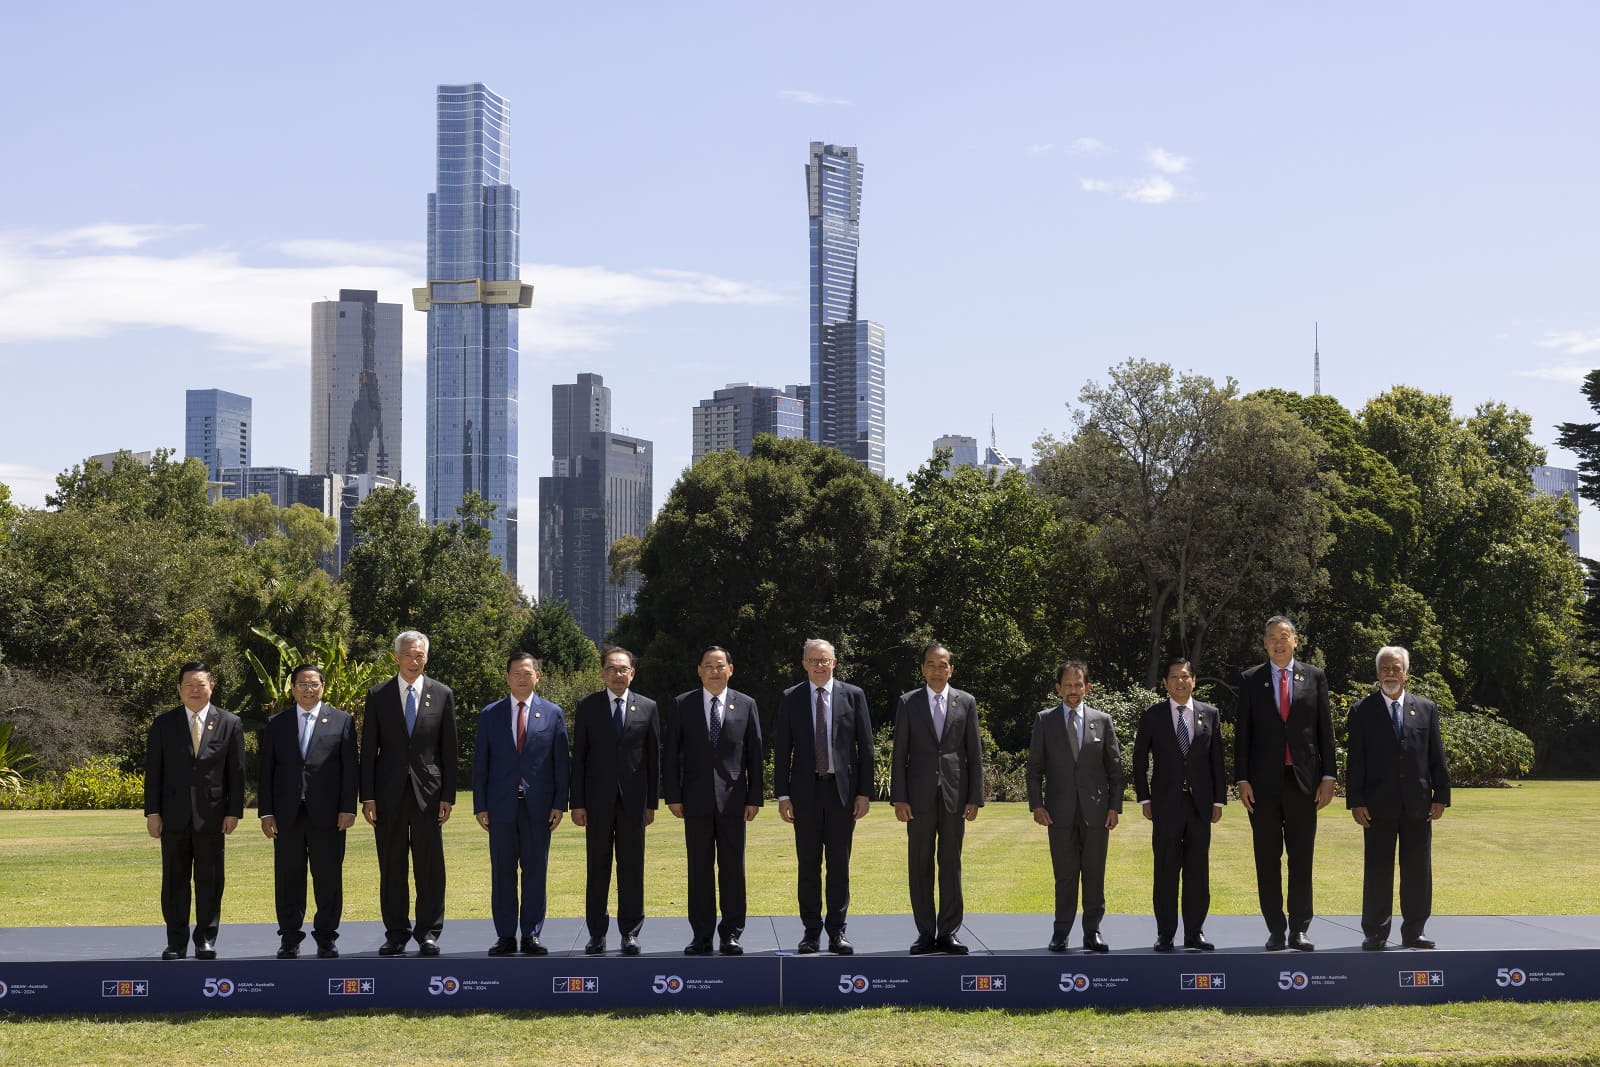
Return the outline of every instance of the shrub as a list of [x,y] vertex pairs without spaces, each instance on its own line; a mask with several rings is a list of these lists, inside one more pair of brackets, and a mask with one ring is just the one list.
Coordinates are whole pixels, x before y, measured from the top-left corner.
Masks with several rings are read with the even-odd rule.
[[1531,770],[1534,758],[1534,745],[1526,735],[1505,723],[1493,709],[1462,710],[1440,715],[1440,728],[1452,784],[1458,786],[1477,786],[1500,785],[1507,779],[1523,777]]
[[144,784],[142,774],[123,772],[111,757],[102,756],[91,759],[59,775],[48,775],[25,783],[20,793],[0,794],[0,808],[39,810],[46,809],[142,809],[144,801]]

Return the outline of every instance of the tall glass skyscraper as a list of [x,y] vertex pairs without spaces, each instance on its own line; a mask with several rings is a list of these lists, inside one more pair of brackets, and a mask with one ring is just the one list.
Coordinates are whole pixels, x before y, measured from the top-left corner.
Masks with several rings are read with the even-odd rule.
[[490,526],[491,548],[513,576],[517,568],[518,428],[518,327],[515,309],[531,307],[532,287],[519,281],[520,193],[509,184],[507,101],[481,84],[439,85],[437,95],[437,190],[428,196],[428,286],[414,291],[414,306],[428,313],[427,372],[426,508],[430,523],[451,521],[467,491],[474,491],[497,507]]
[[311,382],[311,439],[309,471],[314,474],[377,475],[401,481],[401,428],[402,306],[394,303],[379,303],[376,291],[340,289],[338,301],[322,301],[312,304]]
[[807,438],[843,451],[882,476],[885,472],[885,357],[882,326],[858,317],[857,261],[863,168],[855,148],[812,142],[806,171],[810,225],[810,334],[811,376],[807,402]]
[[185,455],[199,458],[205,464],[211,481],[220,481],[223,468],[248,468],[251,464],[251,438],[252,402],[250,397],[218,389],[186,390]]

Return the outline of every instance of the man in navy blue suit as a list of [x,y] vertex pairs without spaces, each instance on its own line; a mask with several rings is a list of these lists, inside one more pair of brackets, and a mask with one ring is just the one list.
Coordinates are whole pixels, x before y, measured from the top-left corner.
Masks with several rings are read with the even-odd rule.
[[[519,652],[509,658],[506,675],[510,695],[484,709],[480,714],[474,752],[473,795],[475,819],[490,834],[491,907],[497,938],[487,955],[506,956],[518,951],[517,930],[521,931],[520,951],[527,955],[547,955],[547,949],[539,942],[546,911],[546,876],[551,833],[560,824],[569,800],[569,742],[562,709],[534,693],[539,677],[539,662],[531,653]],[[521,903],[518,907],[518,868],[521,872]]]
[[260,737],[258,804],[262,833],[274,843],[275,900],[280,946],[276,956],[282,959],[298,958],[306,907],[306,877],[308,866],[314,887],[316,910],[312,927],[319,958],[337,958],[335,945],[342,912],[342,873],[347,831],[355,824],[359,778],[354,717],[323,702],[324,680],[320,667],[303,663],[290,674],[294,704],[270,718]]

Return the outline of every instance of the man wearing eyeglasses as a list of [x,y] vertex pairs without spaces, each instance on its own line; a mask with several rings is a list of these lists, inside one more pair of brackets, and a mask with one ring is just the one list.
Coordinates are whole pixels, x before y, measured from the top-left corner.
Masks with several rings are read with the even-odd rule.
[[359,778],[354,717],[323,702],[324,678],[320,667],[302,663],[290,675],[294,705],[272,716],[261,734],[258,801],[262,833],[274,843],[274,893],[280,945],[276,957],[288,960],[299,956],[306,908],[306,876],[309,865],[316,907],[312,928],[319,958],[337,958],[338,928],[342,913],[342,872],[347,830],[355,823]]

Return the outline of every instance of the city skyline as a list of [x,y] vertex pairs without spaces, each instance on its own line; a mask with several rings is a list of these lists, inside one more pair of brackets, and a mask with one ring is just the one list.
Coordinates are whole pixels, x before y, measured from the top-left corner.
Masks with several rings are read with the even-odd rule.
[[[429,280],[417,195],[435,181],[434,86],[478,80],[514,101],[525,252],[519,274],[539,295],[522,317],[520,422],[541,442],[550,416],[546,384],[597,371],[614,391],[614,426],[657,443],[657,505],[690,459],[689,410],[727,381],[794,382],[804,371],[810,277],[800,251],[799,150],[812,141],[859,146],[873,173],[860,261],[861,309],[890,327],[886,473],[903,481],[942,433],[978,431],[995,411],[1008,449],[1068,432],[1079,388],[1131,356],[1255,388],[1312,389],[1313,323],[1321,321],[1322,390],[1353,410],[1396,383],[1452,395],[1458,415],[1495,400],[1527,412],[1553,467],[1575,465],[1554,443],[1556,422],[1592,420],[1578,386],[1600,357],[1591,180],[1600,148],[1587,134],[1600,94],[1585,45],[1600,32],[1600,9],[1565,1],[1525,10],[1430,2],[1398,8],[1197,10],[1174,4],[1124,11],[1041,4],[822,4],[806,11],[695,3],[674,12],[628,3],[625,19],[574,9],[506,12],[495,34],[441,45],[426,7],[402,1],[373,13],[289,3],[265,20],[227,9],[143,13],[105,5],[88,21],[38,4],[12,17],[13,82],[51,86],[51,106],[20,109],[8,134],[15,159],[72,159],[45,179],[20,166],[0,175],[0,353],[12,410],[0,424],[0,476],[21,503],[40,506],[58,474],[94,453],[182,446],[183,389],[215,386],[255,399],[254,464],[301,465],[308,440],[306,305],[354,287],[394,297]],[[403,471],[423,488],[426,330],[421,314],[406,310]],[[522,522],[519,579],[537,587],[537,530]],[[210,87],[173,106],[163,67]],[[535,478],[520,483],[523,516],[537,514]],[[73,409],[66,430],[58,412],[70,367]],[[1592,556],[1600,523],[1584,516]]]
[[398,303],[380,302],[376,290],[341,289],[337,301],[320,301],[312,304],[309,473],[351,475],[370,474],[404,481],[400,450],[403,433],[402,308]]

